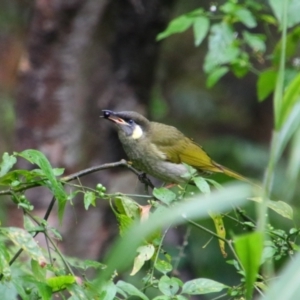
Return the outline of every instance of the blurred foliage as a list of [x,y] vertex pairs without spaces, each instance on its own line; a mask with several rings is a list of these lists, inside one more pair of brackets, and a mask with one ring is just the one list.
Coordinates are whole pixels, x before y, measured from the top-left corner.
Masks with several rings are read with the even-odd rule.
[[[24,229],[12,227],[1,227],[0,256],[0,268],[2,276],[1,295],[7,299],[16,299],[17,295],[23,299],[50,299],[54,295],[68,295],[68,299],[126,299],[133,297],[144,299],[188,299],[193,295],[209,294],[211,300],[217,294],[224,299],[251,299],[253,291],[266,299],[297,299],[299,292],[298,275],[300,268],[297,218],[299,214],[299,207],[294,209],[286,203],[299,197],[300,98],[299,55],[300,24],[299,4],[297,0],[270,0],[266,2],[228,0],[219,5],[213,4],[206,8],[192,8],[172,20],[166,30],[157,36],[158,40],[169,38],[175,34],[186,35],[195,46],[207,46],[203,64],[204,76],[200,71],[202,63],[200,59],[191,60],[186,52],[185,66],[174,64],[167,70],[160,69],[152,100],[151,111],[157,118],[163,118],[171,108],[181,112],[186,111],[192,120],[207,118],[202,124],[207,135],[205,127],[211,121],[217,121],[220,128],[229,121],[236,127],[249,125],[246,112],[212,101],[213,96],[199,86],[199,80],[206,76],[206,86],[215,89],[221,96],[227,88],[226,77],[233,75],[238,78],[237,84],[251,72],[257,76],[257,99],[262,101],[273,96],[274,120],[270,153],[264,148],[238,138],[212,139],[207,145],[213,157],[227,165],[236,165],[248,170],[253,177],[263,169],[265,173],[262,189],[253,195],[246,186],[221,187],[216,181],[201,178],[194,174],[195,187],[189,186],[155,189],[152,195],[124,195],[120,193],[109,194],[101,183],[92,188],[70,183],[62,175],[63,169],[53,169],[44,155],[36,150],[27,150],[22,153],[11,155],[4,153],[0,171],[0,197],[8,196],[12,204],[22,210]],[[103,264],[95,261],[85,261],[64,256],[56,245],[61,236],[57,229],[50,227],[47,221],[52,209],[51,204],[43,219],[34,215],[32,202],[24,194],[26,190],[40,185],[48,187],[58,204],[59,216],[63,225],[64,210],[76,194],[83,194],[84,207],[87,211],[99,201],[109,201],[122,236],[110,250]],[[21,27],[18,22],[26,22],[30,9],[23,11],[21,2],[3,1],[0,8],[1,36]],[[164,80],[164,72],[169,72],[178,77],[187,72],[186,81],[172,89],[171,96],[159,82]],[[10,129],[14,121],[10,95],[7,101],[1,101],[3,110],[1,121]],[[168,236],[176,226],[184,223],[189,224],[189,228],[179,227],[185,233],[178,246],[166,243]],[[13,169],[15,163],[20,157],[32,163],[36,168],[30,171]],[[184,123],[181,118],[172,121],[178,127],[199,131],[192,122]],[[47,249],[42,249],[32,237],[43,233],[48,241]],[[183,266],[193,271],[194,279],[185,279],[180,272]],[[97,270],[97,277],[89,278],[86,271],[91,268]],[[69,195],[64,188],[67,184],[73,187],[73,192]],[[172,62],[183,60],[179,54]],[[172,98],[172,103],[166,104],[165,98]],[[222,258],[226,249],[229,258]],[[123,280],[116,280],[119,274],[123,276]],[[278,271],[283,264],[287,265],[282,271]],[[241,82],[241,93],[246,93]],[[234,88],[237,93],[240,88],[238,84]],[[175,57],[182,48],[176,49]],[[8,95],[0,94],[2,100]],[[223,228],[228,232],[223,236]],[[198,73],[196,80],[193,71]],[[213,219],[209,220],[208,211]]]

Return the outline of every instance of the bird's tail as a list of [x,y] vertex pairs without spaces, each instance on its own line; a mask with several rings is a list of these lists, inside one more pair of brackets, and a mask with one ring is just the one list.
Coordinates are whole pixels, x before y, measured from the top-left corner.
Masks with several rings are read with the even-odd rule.
[[232,170],[228,168],[218,164],[216,164],[220,170],[220,173],[223,173],[228,176],[236,179],[250,184],[254,186],[260,186],[253,181]]

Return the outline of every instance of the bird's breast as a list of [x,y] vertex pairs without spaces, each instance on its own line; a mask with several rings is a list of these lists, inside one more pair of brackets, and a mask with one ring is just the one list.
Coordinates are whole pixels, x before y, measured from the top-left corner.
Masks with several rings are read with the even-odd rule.
[[187,181],[187,179],[182,177],[188,171],[186,166],[180,163],[178,164],[170,162],[166,160],[167,158],[166,154],[159,150],[155,145],[144,140],[135,140],[133,139],[124,141],[120,138],[124,149],[128,157],[133,163],[134,167],[161,180],[165,182],[176,183],[182,183]]

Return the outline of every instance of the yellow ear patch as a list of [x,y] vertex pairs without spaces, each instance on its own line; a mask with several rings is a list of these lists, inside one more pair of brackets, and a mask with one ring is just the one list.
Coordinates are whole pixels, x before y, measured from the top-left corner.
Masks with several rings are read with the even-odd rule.
[[142,128],[138,125],[136,125],[134,129],[131,137],[134,139],[139,139],[141,136],[142,138],[143,132]]

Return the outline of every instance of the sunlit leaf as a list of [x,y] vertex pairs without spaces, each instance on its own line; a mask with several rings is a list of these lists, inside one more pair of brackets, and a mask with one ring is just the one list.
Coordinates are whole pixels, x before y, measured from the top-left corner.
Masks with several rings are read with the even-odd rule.
[[95,199],[96,201],[96,196],[94,192],[90,191],[88,191],[84,193],[84,206],[87,211],[90,205],[91,205],[95,207],[96,206]]
[[43,172],[44,176],[49,180],[49,182],[45,181],[46,186],[52,191],[54,195],[58,202],[58,215],[61,222],[64,212],[65,206],[68,198],[66,193],[62,185],[56,178],[50,163],[42,152],[36,150],[30,149],[29,149],[17,154],[32,163],[38,165]]
[[288,28],[291,27],[300,22],[300,13],[299,15],[300,7],[300,2],[297,0],[281,1],[283,0],[269,0],[269,3],[276,17],[280,23],[282,23],[283,17],[282,15],[284,10],[284,5],[287,5],[287,24]]
[[154,267],[155,267],[155,269],[166,275],[168,272],[172,271],[173,267],[172,268],[172,264],[165,260],[157,259],[157,260]]
[[249,28],[253,28],[257,26],[257,24],[256,20],[252,14],[251,11],[245,8],[238,8],[234,13],[234,14],[238,19],[241,22],[247,27]]
[[195,46],[199,46],[200,45],[207,34],[209,29],[209,20],[207,17],[203,16],[199,16],[194,20],[193,27],[194,32]]
[[255,281],[257,277],[261,259],[263,248],[263,236],[261,232],[253,232],[239,236],[234,239],[234,246],[236,250],[238,256],[243,266],[245,272],[246,282],[246,289],[247,299],[252,299],[252,295]]
[[10,155],[6,152],[4,152],[2,158],[2,160],[0,164],[0,177],[4,176],[14,165],[16,162],[17,161],[15,156],[14,155]]
[[76,282],[76,278],[74,276],[70,275],[65,275],[61,276],[57,276],[51,277],[47,279],[47,284],[52,288],[53,292],[62,290],[66,288],[67,286]]
[[155,250],[154,246],[151,244],[147,244],[149,245],[141,246],[137,249],[138,255],[135,259],[134,261],[134,265],[131,273],[129,274],[133,276],[134,275],[141,269],[145,262],[151,259],[154,254]]
[[30,234],[26,231],[20,228],[12,227],[4,227],[6,228],[1,228],[0,231],[6,236],[15,244],[19,247],[23,249],[31,258],[37,261],[41,266],[45,266],[46,264],[46,259],[43,254],[40,248],[36,242]]
[[166,275],[163,275],[160,279],[158,285],[159,290],[165,295],[168,296],[174,296],[179,290],[179,289],[182,285],[182,283],[180,279],[173,277],[171,278]]
[[209,73],[217,67],[223,64],[229,63],[238,57],[240,50],[234,43],[236,37],[233,30],[232,26],[224,22],[212,25],[211,28],[209,37],[208,46],[209,50],[205,58],[204,67],[205,72]]
[[183,32],[187,30],[193,23],[193,19],[186,15],[182,15],[171,21],[168,26],[164,31],[157,35],[157,36],[156,40],[159,41],[169,36],[174,34]]
[[[267,206],[271,209],[273,210],[280,215],[284,217],[292,220],[293,218],[293,210],[291,206],[285,202],[281,201],[276,201],[268,200],[267,202]],[[259,203],[263,202],[262,201],[262,198],[260,197],[253,197],[248,199]]]
[[172,202],[176,199],[176,194],[170,190],[166,188],[162,187],[160,188],[154,188],[153,192],[153,196],[164,203],[169,205]]
[[198,278],[200,279],[196,279],[185,282],[182,288],[182,293],[183,293],[191,295],[198,295],[211,293],[218,292],[222,291],[224,288],[228,288],[229,287],[219,282],[210,279],[202,278]]
[[[216,229],[216,233],[219,234],[217,235],[224,239],[226,238],[226,232],[225,227],[222,216],[220,214],[216,214],[211,212],[209,212],[210,217],[212,218]],[[218,239],[219,244],[222,255],[226,258],[227,256],[227,254],[225,250],[225,244],[224,240],[220,239]]]
[[119,280],[116,285],[117,287],[118,288],[124,291],[127,295],[131,296],[135,296],[139,298],[140,299],[144,300],[148,300],[149,298],[143,293],[133,285],[129,283],[125,282],[121,280]]
[[265,52],[266,50],[266,46],[264,40],[266,39],[265,35],[259,34],[254,34],[247,31],[243,31],[243,36],[245,40],[246,43],[256,52]]

